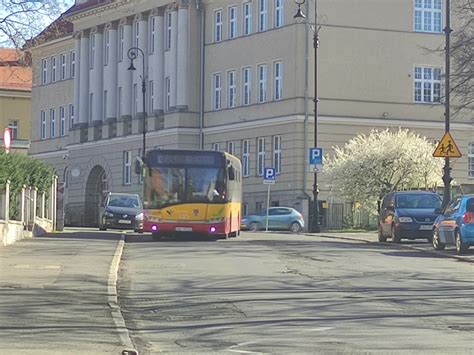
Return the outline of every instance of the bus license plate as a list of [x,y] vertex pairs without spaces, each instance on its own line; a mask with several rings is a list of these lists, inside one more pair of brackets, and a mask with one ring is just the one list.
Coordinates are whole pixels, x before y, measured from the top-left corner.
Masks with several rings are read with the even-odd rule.
[[185,232],[192,232],[192,227],[176,227],[175,231],[176,229],[176,231]]
[[120,224],[131,224],[131,220],[122,220],[122,219],[118,221]]

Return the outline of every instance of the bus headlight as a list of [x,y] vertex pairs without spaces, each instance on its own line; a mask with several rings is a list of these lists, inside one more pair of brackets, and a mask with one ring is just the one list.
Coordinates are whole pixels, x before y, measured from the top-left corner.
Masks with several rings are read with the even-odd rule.
[[217,217],[219,218],[212,218],[208,220],[208,223],[213,224],[217,223],[221,223],[225,221],[223,220],[226,218],[222,217]]

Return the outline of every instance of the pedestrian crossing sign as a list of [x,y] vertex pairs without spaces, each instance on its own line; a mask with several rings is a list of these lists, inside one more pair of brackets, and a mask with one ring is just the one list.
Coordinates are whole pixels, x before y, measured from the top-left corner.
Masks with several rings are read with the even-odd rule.
[[458,158],[462,156],[462,155],[457,145],[452,137],[449,132],[446,132],[441,140],[438,144],[433,154],[434,157],[449,157]]

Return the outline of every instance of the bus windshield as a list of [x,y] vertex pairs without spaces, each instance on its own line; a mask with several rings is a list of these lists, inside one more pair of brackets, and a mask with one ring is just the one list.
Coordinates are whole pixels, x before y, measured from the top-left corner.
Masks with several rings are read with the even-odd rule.
[[198,167],[150,167],[145,182],[144,207],[150,209],[155,209],[164,207],[169,205],[187,203],[213,203],[226,202],[225,177],[223,168],[209,167],[202,168]]

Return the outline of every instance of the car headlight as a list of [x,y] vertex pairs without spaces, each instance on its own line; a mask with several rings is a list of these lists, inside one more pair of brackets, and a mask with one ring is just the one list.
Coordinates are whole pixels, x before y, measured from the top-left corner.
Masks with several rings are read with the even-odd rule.
[[142,211],[141,213],[140,213],[135,216],[135,220],[139,221],[143,221],[144,217],[144,215]]
[[224,221],[224,217],[219,217],[217,218],[212,218],[208,220],[208,223],[220,223]]
[[114,214],[110,212],[106,211],[105,214],[106,217],[110,217],[113,218],[114,216]]
[[399,222],[404,223],[409,223],[413,222],[413,219],[410,217],[399,217]]

